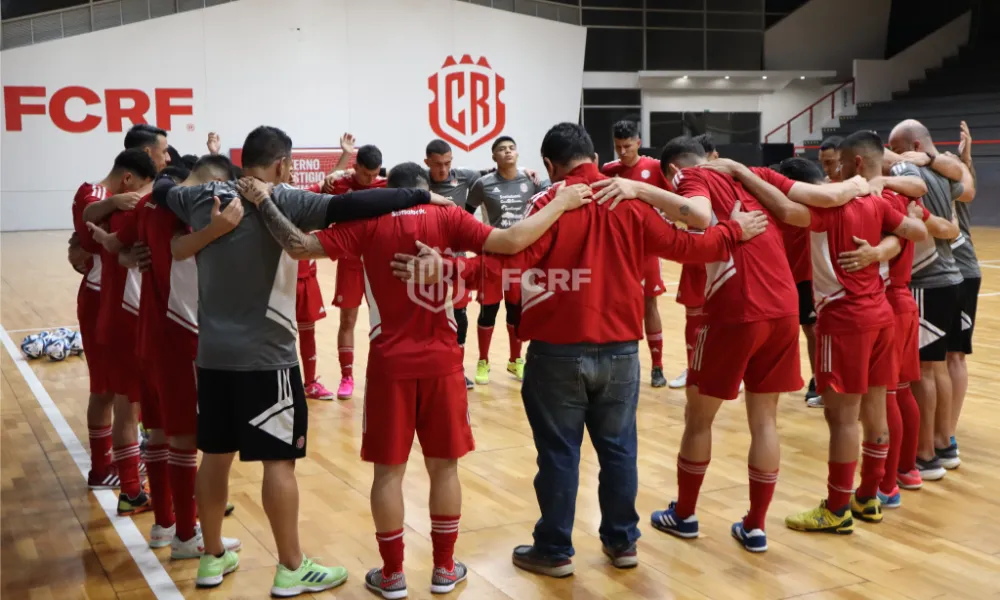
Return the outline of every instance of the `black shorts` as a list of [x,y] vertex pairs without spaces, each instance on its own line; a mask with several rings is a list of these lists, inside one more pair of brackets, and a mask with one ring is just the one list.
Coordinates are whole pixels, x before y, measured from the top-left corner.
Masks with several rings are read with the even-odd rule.
[[241,461],[292,460],[305,457],[308,422],[308,408],[299,366],[271,371],[228,371],[197,368],[198,396],[198,424],[197,441],[198,449],[209,454],[239,453]]
[[978,298],[981,282],[981,278],[972,278],[964,280],[960,286],[960,296],[959,303],[960,307],[961,325],[958,333],[949,339],[948,352],[960,352],[966,354],[972,354],[972,338],[975,326]]
[[955,337],[961,336],[961,322],[960,283],[952,286],[925,289],[910,288],[918,305],[920,330],[919,334],[920,356],[921,362],[931,362],[944,361]]
[[812,285],[812,281],[803,281],[796,284],[798,293],[799,307],[799,325],[811,325],[817,323],[817,315],[814,304]]

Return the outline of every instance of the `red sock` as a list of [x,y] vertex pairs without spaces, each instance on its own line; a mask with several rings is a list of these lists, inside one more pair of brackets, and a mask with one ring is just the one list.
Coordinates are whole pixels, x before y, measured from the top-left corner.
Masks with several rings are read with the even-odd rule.
[[338,355],[342,377],[353,377],[353,368],[354,348],[349,346],[347,346],[338,348]]
[[778,478],[778,471],[767,472],[756,469],[752,466],[748,466],[750,501],[750,509],[743,522],[744,529],[748,531],[755,529],[764,530],[767,512],[772,499]]
[[299,323],[299,341],[302,360],[303,378],[306,386],[316,381],[317,354],[315,332],[315,323]]
[[902,437],[903,423],[898,404],[896,390],[888,390],[886,398],[887,418],[889,434],[889,450],[885,464],[885,472],[878,489],[884,494],[891,495],[897,486],[896,477],[900,459],[900,453],[902,446]]
[[885,467],[890,444],[880,444],[868,442],[862,442],[862,458],[861,481],[856,493],[858,499],[867,499],[875,497],[879,485],[885,476]]
[[170,481],[168,473],[168,462],[169,446],[165,444],[154,445],[150,444],[146,449],[145,459],[156,524],[166,528],[172,526],[175,522]]
[[403,560],[404,556],[403,529],[396,530],[382,533],[376,533],[376,539],[378,543],[380,554],[384,563],[382,571],[384,577],[389,577],[394,574],[402,571]]
[[853,489],[854,476],[858,461],[844,463],[828,462],[828,489],[827,508],[834,512],[839,512],[848,505]]
[[113,458],[119,472],[120,484],[120,490],[130,498],[136,498],[142,490],[140,485],[139,472],[140,448],[138,442],[127,446],[113,448]]
[[902,419],[902,439],[899,462],[897,470],[906,473],[916,468],[915,463],[918,443],[920,424],[920,412],[909,382],[898,386],[896,397],[898,406]]
[[112,463],[112,425],[93,427],[88,428],[90,445],[92,470],[96,473],[103,474],[107,473]]
[[491,344],[491,340],[494,327],[488,327],[478,326],[477,329],[479,353],[479,360],[489,361],[489,349]]
[[662,360],[663,336],[661,330],[656,332],[647,332],[646,335],[647,340],[650,350],[653,368],[657,367],[662,368],[663,365]]
[[431,535],[432,539],[434,567],[442,567],[449,571],[454,570],[454,547],[458,536],[460,515],[452,516],[431,515]]
[[675,508],[676,515],[682,519],[686,519],[695,513],[696,505],[702,484],[710,461],[698,462],[689,461],[678,455],[677,466],[678,498]]
[[510,351],[510,362],[514,362],[521,357],[522,343],[518,337],[516,327],[507,323],[507,330],[509,339]]
[[197,510],[195,498],[195,485],[197,469],[197,450],[183,450],[170,447],[168,458],[168,468],[173,498],[177,529],[175,534],[183,541],[187,541],[195,535],[195,528],[197,517]]

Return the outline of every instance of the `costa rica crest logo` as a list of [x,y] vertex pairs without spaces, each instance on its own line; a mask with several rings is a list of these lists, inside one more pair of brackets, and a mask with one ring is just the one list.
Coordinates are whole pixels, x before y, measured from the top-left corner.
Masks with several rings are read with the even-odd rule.
[[504,127],[506,118],[506,107],[499,94],[505,90],[505,79],[494,71],[484,56],[475,61],[466,53],[457,62],[453,56],[448,56],[440,70],[428,78],[429,89],[435,94],[428,108],[431,128],[438,136],[464,151],[471,151],[498,136]]

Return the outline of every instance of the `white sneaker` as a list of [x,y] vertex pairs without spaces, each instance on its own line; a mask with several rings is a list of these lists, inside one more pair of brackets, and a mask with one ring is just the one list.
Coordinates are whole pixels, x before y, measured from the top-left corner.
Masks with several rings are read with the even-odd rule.
[[813,408],[824,408],[824,405],[822,396],[816,396],[808,399],[806,403],[808,407]]
[[686,387],[687,377],[688,370],[686,368],[678,377],[670,381],[668,385],[670,389],[677,389]]
[[[197,529],[195,535],[190,539],[186,541],[181,541],[178,536],[174,536],[171,542],[171,559],[179,560],[184,559],[200,558],[204,553],[204,546],[203,537],[200,529]],[[241,548],[241,543],[239,539],[222,537],[222,541],[225,549],[229,551],[238,552]]]
[[149,547],[154,549],[161,548],[171,545],[172,540],[176,534],[176,524],[168,528],[162,527],[156,524],[151,527]]

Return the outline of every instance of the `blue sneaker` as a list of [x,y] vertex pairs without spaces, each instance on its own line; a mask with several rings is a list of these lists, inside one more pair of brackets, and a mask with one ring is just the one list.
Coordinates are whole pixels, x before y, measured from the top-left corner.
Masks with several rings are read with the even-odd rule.
[[883,494],[880,489],[877,493],[877,496],[881,504],[881,508],[890,509],[899,508],[901,505],[901,493],[898,486],[893,489],[892,494]]
[[766,533],[760,529],[754,529],[750,531],[745,530],[742,522],[737,522],[732,525],[731,532],[733,537],[749,552],[759,553],[768,551]]
[[653,512],[651,516],[651,523],[653,527],[659,530],[681,538],[690,539],[698,537],[699,533],[699,525],[696,515],[692,515],[685,519],[680,519],[675,512],[676,502],[671,502],[669,506],[666,510]]

